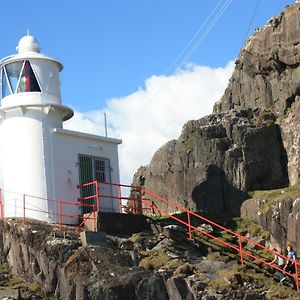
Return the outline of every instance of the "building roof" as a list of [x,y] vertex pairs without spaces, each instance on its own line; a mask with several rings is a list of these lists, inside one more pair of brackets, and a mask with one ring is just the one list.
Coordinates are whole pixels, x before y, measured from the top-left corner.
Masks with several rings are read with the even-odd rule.
[[121,144],[122,142],[122,140],[118,139],[101,136],[96,135],[92,134],[88,134],[86,133],[69,130],[64,129],[60,128],[56,128],[53,130],[54,134],[70,136],[80,138],[87,139],[104,142],[116,144]]

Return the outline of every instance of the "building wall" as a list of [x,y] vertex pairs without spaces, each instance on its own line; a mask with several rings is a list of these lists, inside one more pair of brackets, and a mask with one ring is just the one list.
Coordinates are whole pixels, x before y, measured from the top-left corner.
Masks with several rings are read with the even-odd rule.
[[[53,163],[53,178],[55,195],[53,195],[55,199],[71,202],[77,201],[80,196],[77,186],[79,183],[79,164],[78,160],[79,154],[87,155],[99,158],[109,159],[110,163],[111,178],[111,182],[118,183],[119,179],[118,144],[122,141],[102,138],[86,134],[78,133],[67,130],[59,129],[54,129],[52,137],[52,143],[53,155],[52,159]],[[107,199],[102,198],[100,201],[101,210],[119,212],[119,204],[117,200]],[[81,212],[81,208],[77,206],[64,204],[62,210],[65,215],[79,215]],[[106,185],[100,185],[100,194],[104,195],[110,193],[111,186]],[[77,223],[76,219],[66,217],[62,219],[64,223]],[[111,191],[113,195],[117,196],[118,192],[117,188],[113,188]]]
[[2,123],[2,143],[1,147],[3,180],[2,181],[4,191],[3,195],[5,208],[4,207],[5,217],[24,217],[24,205],[26,209],[26,218],[32,218],[52,222],[54,218],[48,208],[54,205],[51,192],[53,185],[48,174],[51,170],[51,165],[49,159],[51,130],[49,129],[61,125],[60,116],[54,112],[53,114],[49,114],[40,107],[25,108],[19,107],[5,112],[5,118]]

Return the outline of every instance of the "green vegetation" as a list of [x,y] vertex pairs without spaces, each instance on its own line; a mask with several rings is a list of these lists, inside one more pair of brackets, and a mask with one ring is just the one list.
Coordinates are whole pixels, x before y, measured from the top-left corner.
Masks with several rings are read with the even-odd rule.
[[264,229],[260,224],[255,223],[253,219],[249,217],[238,217],[232,219],[232,224],[230,227],[238,233],[244,235],[248,233],[251,237],[257,237],[257,236],[263,239],[269,239],[270,237],[270,233]]
[[227,263],[232,259],[229,256],[225,255],[223,255],[219,252],[212,252],[207,255],[207,259],[215,261],[220,261],[226,263]]
[[[162,251],[157,250],[155,251],[145,251],[140,253],[148,256],[143,258],[140,262],[140,266],[146,269],[157,269],[162,268],[169,271],[173,271],[177,270],[180,266],[184,265],[184,262],[179,259],[174,259],[170,257]],[[179,269],[178,272],[180,271]]]
[[275,124],[276,118],[272,112],[272,111],[267,110],[263,110],[259,115],[254,117],[251,119],[251,123],[255,124],[256,125],[261,125],[266,124],[264,125],[270,126]]
[[185,275],[189,275],[193,274],[193,273],[195,269],[195,267],[188,263],[185,263],[185,264],[178,266],[174,272],[174,275],[178,275],[182,274]]
[[207,283],[209,287],[212,292],[222,293],[226,292],[226,290],[234,288],[234,289],[238,289],[240,285],[246,282],[255,284],[255,292],[261,292],[265,291],[265,287],[268,287],[268,299],[299,299],[299,293],[293,289],[289,286],[284,285],[277,282],[271,277],[266,277],[265,274],[257,272],[250,272],[253,271],[247,268],[247,267],[236,264],[229,268],[224,269],[217,272],[218,278]]
[[274,203],[279,201],[283,201],[287,199],[294,199],[299,198],[300,194],[300,182],[297,183],[297,184],[284,188],[273,190],[254,191],[249,193],[250,196],[255,199],[261,199],[262,201],[261,205],[260,206],[260,210],[264,213],[268,211],[269,207]]

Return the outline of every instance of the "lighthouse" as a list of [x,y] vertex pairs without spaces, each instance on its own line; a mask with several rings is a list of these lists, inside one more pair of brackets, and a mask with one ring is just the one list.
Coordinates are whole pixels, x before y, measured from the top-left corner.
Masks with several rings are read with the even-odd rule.
[[[105,182],[119,182],[118,146],[121,140],[63,129],[63,122],[73,117],[73,110],[62,104],[59,75],[63,68],[62,63],[41,53],[41,48],[36,38],[28,35],[21,38],[17,47],[18,53],[5,58],[0,61],[1,75],[0,140],[0,183],[4,217],[22,217],[31,218],[52,223],[56,223],[60,217],[65,224],[76,224],[79,216],[86,212],[86,208],[74,204],[81,196],[77,186],[93,180]],[[102,185],[106,193],[113,197],[104,199],[102,205],[103,211],[118,212],[118,204],[113,201],[114,190],[108,185]]]

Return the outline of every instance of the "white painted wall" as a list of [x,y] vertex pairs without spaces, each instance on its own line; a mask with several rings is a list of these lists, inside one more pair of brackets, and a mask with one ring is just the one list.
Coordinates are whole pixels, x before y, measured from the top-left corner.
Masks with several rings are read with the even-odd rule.
[[[86,134],[76,132],[62,129],[55,129],[53,132],[52,144],[53,154],[53,172],[55,196],[56,199],[61,199],[72,202],[76,201],[80,196],[77,186],[79,183],[79,171],[78,158],[79,154],[87,155],[100,158],[106,158],[110,160],[111,178],[111,182],[115,183],[119,183],[118,145],[122,142],[119,140],[113,139]],[[101,211],[110,211],[119,212],[119,205],[118,200],[106,199],[106,201],[104,198],[100,200]],[[63,205],[63,214],[79,215],[81,211],[80,207]],[[100,193],[105,194],[109,193],[110,186],[101,185]],[[64,223],[74,224],[76,220],[72,220],[71,218],[63,218]],[[114,196],[118,196],[118,190],[117,187],[112,190]]]
[[2,155],[3,159],[2,164],[5,213],[5,217],[23,217],[24,200],[25,198],[26,217],[38,219],[44,221],[51,222],[55,221],[48,208],[54,205],[50,200],[53,200],[53,186],[52,179],[49,175],[51,168],[50,160],[48,158],[51,151],[51,145],[50,141],[51,135],[51,128],[61,125],[60,115],[54,112],[47,114],[42,107],[23,108],[19,107],[5,111],[5,117],[2,122]]

